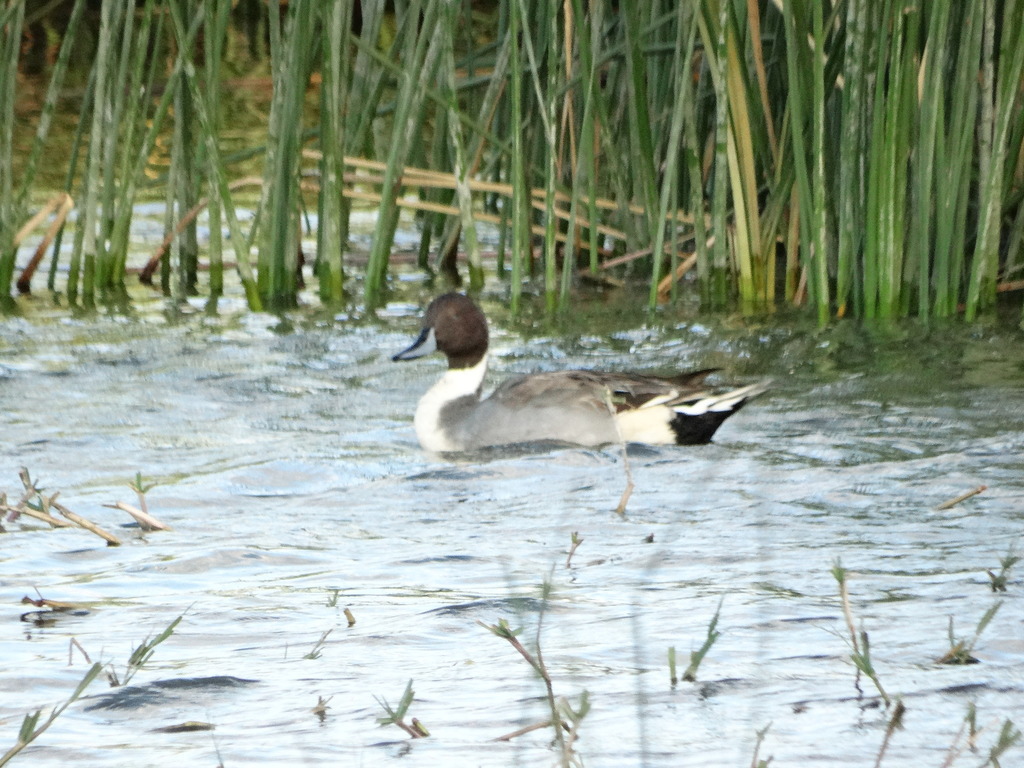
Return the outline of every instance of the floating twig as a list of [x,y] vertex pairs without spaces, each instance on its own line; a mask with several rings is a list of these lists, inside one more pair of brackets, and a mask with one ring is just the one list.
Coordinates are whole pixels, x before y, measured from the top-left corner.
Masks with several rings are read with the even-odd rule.
[[935,509],[938,511],[949,509],[966,500],[974,496],[982,493],[987,489],[987,485],[980,485],[980,486],[956,497],[948,500],[938,505]]
[[72,637],[69,643],[69,653],[68,666],[71,666],[73,658],[73,652],[76,647],[79,650],[86,662],[91,664],[92,661],[88,653],[78,640],[74,637]]
[[78,604],[67,602],[47,599],[42,597],[36,598],[24,596],[21,601],[22,604],[30,604],[40,608],[44,607],[57,612],[64,612],[76,610],[83,610],[84,606]]

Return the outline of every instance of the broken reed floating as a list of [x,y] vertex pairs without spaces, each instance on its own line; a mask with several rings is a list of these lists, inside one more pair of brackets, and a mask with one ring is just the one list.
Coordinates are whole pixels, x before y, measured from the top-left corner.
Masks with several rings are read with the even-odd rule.
[[[1024,110],[1024,0],[953,2],[724,0],[658,1],[613,7],[579,0],[504,0],[489,8],[411,0],[387,11],[385,2],[365,0],[355,20],[350,0],[295,0],[264,7],[273,89],[266,139],[262,197],[251,221],[238,221],[231,186],[231,160],[221,151],[220,72],[232,12],[230,0],[147,0],[132,12],[115,0],[102,0],[95,62],[85,91],[67,186],[80,216],[68,265],[68,298],[86,303],[124,288],[128,225],[158,137],[167,134],[172,148],[167,183],[169,254],[161,274],[163,289],[176,296],[197,291],[194,220],[170,237],[203,195],[210,201],[210,306],[223,291],[221,226],[229,228],[239,275],[250,307],[287,308],[297,301],[297,248],[304,210],[318,212],[316,276],[325,303],[345,297],[344,258],[352,200],[371,202],[380,212],[364,280],[367,303],[382,301],[399,213],[418,186],[423,267],[452,269],[460,241],[470,266],[471,287],[483,281],[474,224],[483,220],[500,227],[499,273],[508,280],[514,309],[525,282],[536,274],[551,308],[567,306],[577,270],[598,271],[606,255],[649,254],[630,269],[644,268],[651,306],[678,293],[675,280],[692,257],[704,305],[764,312],[781,302],[809,305],[821,322],[845,314],[868,318],[978,316],[1024,277]],[[14,167],[12,109],[2,108],[0,123],[0,296],[9,296],[15,253],[9,234],[25,220],[35,166]],[[9,0],[0,19],[0,107],[13,106],[24,0]],[[63,82],[84,0],[76,0],[51,79],[50,114]],[[302,183],[302,154],[312,136],[319,144],[315,192]],[[32,157],[46,144],[48,121],[41,118]],[[345,165],[356,157],[368,163],[353,178]],[[60,246],[57,234],[51,265],[51,291]]]
[[[24,489],[19,500],[12,504],[8,503],[6,494],[0,492],[0,521],[14,521],[23,515],[46,523],[53,528],[82,528],[104,539],[108,546],[121,546],[121,540],[92,521],[74,512],[58,501],[59,491],[49,495],[43,493],[25,467],[18,472]],[[143,485],[141,475],[129,486],[136,491],[141,509],[121,501],[106,506],[124,511],[130,515],[144,532],[171,531],[171,527],[161,522],[148,512],[144,493],[152,487]],[[51,509],[61,514],[68,522],[51,514]],[[0,524],[0,533],[5,531]]]

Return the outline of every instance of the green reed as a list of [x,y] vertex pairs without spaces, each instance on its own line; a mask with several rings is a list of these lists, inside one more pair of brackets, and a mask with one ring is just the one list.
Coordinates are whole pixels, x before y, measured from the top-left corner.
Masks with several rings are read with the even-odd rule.
[[13,180],[13,137],[15,93],[14,89],[17,81],[17,64],[21,38],[20,32],[24,16],[24,3],[15,3],[0,6],[0,115],[11,117],[0,117],[0,290],[3,296],[9,296],[14,270],[14,232],[18,225],[19,211],[15,203]]
[[[103,0],[92,77],[82,103],[81,166],[68,172],[80,219],[69,265],[68,296],[90,301],[125,284],[128,225],[158,136],[168,134],[171,163],[165,179],[171,231],[208,191],[211,243],[197,250],[194,224],[183,226],[164,261],[165,291],[180,294],[196,291],[198,262],[208,251],[212,304],[224,289],[219,224],[226,219],[249,306],[292,307],[298,302],[301,211],[318,211],[316,272],[322,302],[343,299],[351,197],[368,195],[346,180],[350,157],[376,161],[377,222],[363,284],[368,304],[385,297],[395,233],[411,186],[407,170],[418,165],[450,175],[450,183],[420,188],[423,268],[456,269],[455,253],[466,254],[471,289],[482,285],[485,265],[475,227],[485,212],[498,219],[503,243],[510,243],[509,292],[514,309],[534,280],[552,310],[570,305],[579,271],[602,274],[610,257],[625,256],[619,277],[646,282],[649,307],[681,293],[680,276],[694,258],[699,294],[710,309],[738,303],[744,313],[770,311],[782,302],[808,306],[821,323],[845,314],[871,319],[984,314],[1024,271],[1024,192],[1019,165],[1024,136],[1024,0],[956,2],[707,0],[619,5],[549,0],[503,0],[493,7],[467,2],[363,1],[358,24],[350,0],[273,2],[265,7],[273,90],[264,148],[263,192],[255,220],[242,227],[231,200],[232,168],[222,155],[219,80],[231,10],[226,0],[128,4]],[[0,292],[9,287],[14,270],[11,232],[27,215],[14,204],[12,115],[23,1],[6,0],[2,13],[0,108]],[[312,136],[321,151],[314,168],[303,154]],[[196,72],[193,46],[201,30],[204,62]],[[498,183],[481,192],[473,185],[484,178]]]
[[[220,75],[228,22],[231,7],[230,0],[204,2],[204,26],[206,33],[203,38],[206,91],[206,109],[209,115],[220,114]],[[209,292],[208,311],[215,311],[218,299],[224,292],[222,223],[223,219],[223,206],[214,181],[216,174],[211,172],[206,174],[208,201],[207,207],[209,238],[208,248],[209,272]],[[206,160],[208,165],[214,161],[207,151]]]
[[261,209],[263,214],[257,273],[258,288],[265,307],[282,309],[296,304],[300,221],[300,176],[302,117],[306,86],[309,80],[315,4],[312,0],[296,0],[288,4],[284,26],[276,9],[269,14],[273,94],[269,119],[267,148]]
[[[250,261],[250,239],[242,230],[236,214],[233,199],[227,179],[225,163],[218,144],[215,117],[208,109],[209,98],[202,96],[195,68],[186,52],[191,51],[203,15],[196,15],[187,29],[179,6],[173,3],[169,7],[174,37],[179,53],[176,59],[174,73],[181,73],[183,84],[191,92],[195,109],[195,116],[199,123],[198,132],[207,155],[207,174],[210,188],[216,190],[229,226],[231,241],[236,257],[239,276],[249,307],[255,310],[262,309],[262,301]],[[138,179],[142,174],[143,157],[141,155],[133,178]],[[158,109],[156,114],[159,118],[164,112]],[[155,119],[152,131],[159,124]],[[164,98],[171,91],[169,86]]]

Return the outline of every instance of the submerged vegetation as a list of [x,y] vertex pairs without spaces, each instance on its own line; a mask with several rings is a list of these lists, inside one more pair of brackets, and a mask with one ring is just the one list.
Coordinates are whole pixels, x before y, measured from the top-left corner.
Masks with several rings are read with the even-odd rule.
[[[167,205],[165,246],[141,272],[175,298],[205,290],[212,310],[225,290],[226,247],[251,308],[285,308],[297,304],[303,267],[302,235],[316,237],[314,269],[322,302],[343,301],[353,267],[345,262],[353,201],[374,205],[378,221],[362,279],[368,305],[384,300],[400,211],[414,208],[421,220],[420,266],[458,276],[457,253],[464,253],[470,287],[481,285],[485,268],[477,223],[496,225],[499,239],[493,261],[517,308],[524,290],[544,292],[549,308],[569,305],[577,278],[625,275],[647,282],[650,307],[680,295],[680,279],[692,269],[704,307],[765,311],[783,303],[806,306],[819,317],[977,316],[994,307],[998,292],[1024,288],[1024,1],[953,2],[714,0],[612,4],[546,0],[465,1],[293,0],[286,2],[67,0],[43,6],[8,0],[0,4],[0,298],[31,287],[32,272],[50,250],[48,287],[76,305],[124,299],[131,218],[155,176]],[[272,91],[264,143],[239,153],[225,148],[224,63],[233,21],[266,45]],[[48,87],[32,117],[35,137],[14,142],[21,61],[37,38],[49,39]],[[61,196],[32,223],[35,201],[60,190],[40,188],[36,173],[53,146],[50,130],[56,109],[79,109]],[[50,229],[30,263],[16,263],[18,244],[53,213]],[[240,169],[254,154],[263,158],[258,178]],[[209,217],[209,240],[200,246],[199,212]],[[208,282],[199,286],[200,255],[209,265]],[[77,225],[63,236],[72,201]],[[87,78],[68,65],[88,61]]]

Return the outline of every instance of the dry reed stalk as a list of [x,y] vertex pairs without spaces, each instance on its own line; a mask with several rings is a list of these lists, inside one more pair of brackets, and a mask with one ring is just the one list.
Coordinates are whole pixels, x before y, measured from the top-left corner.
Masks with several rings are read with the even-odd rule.
[[67,205],[73,208],[73,201],[67,193],[60,193],[55,196],[23,225],[21,229],[15,234],[13,241],[15,247],[19,246],[22,240],[32,231],[48,216],[54,211],[63,206]]
[[[459,215],[459,211],[456,207],[428,201],[400,198],[396,200],[396,205],[406,209],[438,213],[453,216]],[[342,192],[346,198],[376,203],[381,202],[381,196],[376,193],[346,189]],[[501,224],[502,220],[500,216],[483,212],[473,211],[473,217],[474,221]],[[625,232],[602,225],[597,228],[601,233],[616,239],[625,239]],[[545,230],[541,225],[531,225],[531,232],[536,235],[543,235]],[[568,214],[561,209],[556,208],[556,216],[568,221]],[[560,242],[566,242],[567,238],[563,233],[556,233],[556,239]],[[534,207],[542,211],[544,207],[541,202],[534,202]]]
[[127,513],[134,518],[142,530],[148,532],[162,530],[169,531],[174,529],[158,520],[147,512],[137,508],[125,502],[118,501],[114,504],[105,506],[118,509]]
[[122,542],[115,536],[107,532],[91,521],[66,508],[55,500],[56,494],[51,498],[49,503],[61,513],[66,518],[81,527],[91,532],[107,541],[108,546],[120,546]]
[[67,522],[54,517],[43,511],[33,509],[22,503],[21,505],[14,507],[7,505],[0,505],[0,512],[7,513],[14,515],[25,515],[47,523],[55,528],[61,528],[76,527],[73,523]]
[[851,607],[846,578],[844,573],[844,578],[839,581],[841,603],[844,616],[850,636],[852,648],[855,654],[860,654],[860,649]]
[[43,238],[18,280],[16,285],[20,293],[30,293],[30,281],[45,253],[63,225],[69,213],[74,208],[74,200],[65,192],[57,195],[53,198],[34,216],[29,220],[15,236],[14,243],[15,248],[27,234],[42,222],[45,217],[56,211],[56,215],[44,234]]
[[53,611],[58,612],[64,612],[76,610],[85,610],[85,605],[62,601],[52,600],[40,597],[38,598],[31,598],[25,595],[20,602],[23,604],[33,605],[38,608],[48,608]]
[[693,253],[677,266],[673,274],[667,275],[659,282],[657,289],[659,300],[664,301],[668,299],[672,284],[681,280],[684,275],[694,267],[697,261],[698,255]]
[[[410,166],[405,166],[399,180],[402,186],[415,186],[446,189],[456,189],[455,174]],[[469,187],[474,192],[496,193],[509,197],[513,194],[513,186],[508,183],[471,179],[467,179]],[[364,158],[344,156],[345,165],[358,169],[376,171],[383,171],[386,167],[385,163]],[[384,177],[371,175],[362,175],[358,174],[345,175],[346,182],[362,182],[377,185],[382,183]],[[682,210],[666,215],[666,221],[674,221],[681,224],[692,224],[694,220],[692,215]],[[604,197],[595,199],[595,205],[602,210],[617,211],[623,208],[622,204]],[[631,203],[624,207],[629,213],[643,216],[646,212],[643,206]],[[572,203],[573,197],[563,192],[557,191],[554,197],[556,202],[564,204]],[[318,150],[304,149],[302,154],[306,159],[320,160],[321,154]],[[530,189],[531,197],[543,200],[547,194],[544,188],[538,187]],[[563,217],[568,221],[568,213]],[[709,217],[705,216],[705,220],[709,222]]]
[[[179,220],[171,232],[167,234],[164,240],[140,273],[139,280],[145,284],[151,284],[153,275],[175,238],[183,232],[209,204],[209,197],[203,198]],[[228,184],[228,189],[232,191],[248,186],[261,186],[263,182],[262,178],[251,176],[236,180]]]
[[[548,720],[547,721],[539,722],[526,726],[504,735],[494,738],[493,741],[509,741],[519,736],[524,735],[533,731],[551,727],[554,721]],[[568,731],[568,727],[563,722],[562,726]]]

